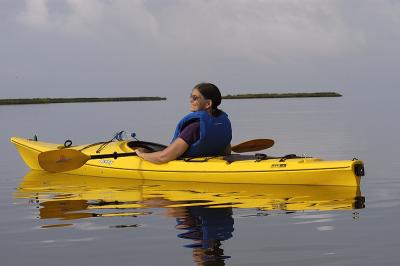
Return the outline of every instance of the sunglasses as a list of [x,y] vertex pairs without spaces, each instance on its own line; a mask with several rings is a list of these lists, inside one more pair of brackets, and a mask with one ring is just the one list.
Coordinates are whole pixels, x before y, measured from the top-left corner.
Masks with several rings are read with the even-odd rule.
[[190,94],[189,97],[190,100],[196,101],[202,98],[201,96],[194,95]]

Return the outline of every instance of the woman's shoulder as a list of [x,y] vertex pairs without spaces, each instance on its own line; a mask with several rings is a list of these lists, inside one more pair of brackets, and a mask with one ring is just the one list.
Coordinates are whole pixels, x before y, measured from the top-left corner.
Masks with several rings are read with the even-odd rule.
[[183,116],[184,117],[180,120],[185,120],[204,117],[204,116],[208,114],[207,113],[206,111],[194,111],[196,112],[191,112]]
[[188,121],[195,120],[193,119],[204,120],[202,119],[209,121],[207,120],[218,119],[228,119],[228,114],[221,110],[220,111],[218,114],[214,115],[209,114],[207,111],[202,110],[200,111],[196,111],[185,115],[180,121],[185,123]]

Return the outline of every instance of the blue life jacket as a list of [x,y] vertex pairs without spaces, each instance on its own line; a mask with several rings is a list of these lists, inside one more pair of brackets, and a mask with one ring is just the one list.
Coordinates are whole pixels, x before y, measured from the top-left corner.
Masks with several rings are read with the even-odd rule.
[[200,121],[200,136],[198,140],[190,146],[188,150],[182,155],[185,157],[198,157],[218,155],[222,155],[227,146],[230,144],[232,137],[232,133],[231,124],[227,114],[223,112],[217,117],[212,116],[206,111],[196,111],[187,115],[181,119],[177,126],[171,143],[177,138],[185,126],[194,121]]

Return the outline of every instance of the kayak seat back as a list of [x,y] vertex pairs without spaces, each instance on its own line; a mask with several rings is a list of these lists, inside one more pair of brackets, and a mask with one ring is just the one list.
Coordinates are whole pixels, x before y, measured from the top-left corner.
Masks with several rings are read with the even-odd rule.
[[151,142],[141,141],[132,141],[127,144],[128,146],[129,147],[133,149],[134,148],[144,148],[149,150],[153,152],[158,151],[164,150],[167,146],[165,145]]

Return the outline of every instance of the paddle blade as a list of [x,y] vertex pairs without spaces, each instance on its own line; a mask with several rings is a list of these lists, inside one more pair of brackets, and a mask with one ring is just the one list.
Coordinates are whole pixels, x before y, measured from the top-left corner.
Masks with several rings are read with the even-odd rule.
[[239,153],[248,152],[258,151],[270,148],[271,147],[274,145],[274,141],[271,139],[256,139],[248,141],[247,141],[231,147],[231,151]]
[[61,150],[56,150],[44,152],[40,153],[38,157],[39,165],[45,170],[49,172],[61,172],[70,171],[78,168],[84,165],[91,157],[77,150],[71,149],[59,149]]

